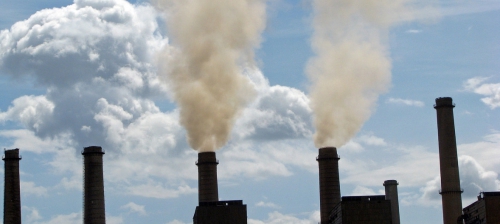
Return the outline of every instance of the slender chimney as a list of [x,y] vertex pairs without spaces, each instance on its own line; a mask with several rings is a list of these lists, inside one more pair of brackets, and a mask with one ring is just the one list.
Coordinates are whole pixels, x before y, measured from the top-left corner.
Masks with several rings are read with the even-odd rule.
[[199,198],[199,202],[209,202],[218,201],[218,192],[217,173],[217,169],[218,161],[216,160],[216,156],[215,152],[202,152],[198,154],[198,161],[195,163],[198,167],[198,180]]
[[83,220],[83,224],[105,224],[105,204],[104,191],[103,168],[103,156],[104,152],[101,147],[97,146],[92,146],[88,147],[85,147],[82,153],[84,160],[84,165],[83,169],[84,177],[84,197]]
[[458,219],[462,216],[462,211],[461,191],[460,183],[458,161],[453,112],[454,105],[451,97],[443,97],[441,98],[437,98],[434,107],[437,113],[438,138],[439,144],[440,173],[441,179],[441,189],[440,193],[442,197],[443,218],[444,224],[456,224]]
[[397,190],[398,182],[395,180],[386,180],[383,185],[385,188],[385,199],[391,201],[391,202],[392,224],[400,224],[399,206],[398,197],[398,188]]
[[5,174],[4,185],[4,218],[3,223],[16,224],[21,224],[21,207],[20,188],[19,165],[19,161],[22,159],[19,155],[19,149],[14,149],[4,151],[5,154],[3,158],[1,159],[5,161],[4,174]]
[[319,153],[317,159],[319,166],[319,174],[320,196],[320,202],[321,224],[327,224],[329,220],[330,214],[337,204],[339,204],[341,200],[340,187],[339,177],[338,162],[339,158],[337,154],[337,149],[334,147],[327,147],[318,149]]

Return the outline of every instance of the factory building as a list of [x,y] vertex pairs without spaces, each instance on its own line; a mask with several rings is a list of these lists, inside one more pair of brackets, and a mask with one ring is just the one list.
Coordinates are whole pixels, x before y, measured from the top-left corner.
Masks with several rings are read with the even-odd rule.
[[193,223],[196,224],[247,224],[247,211],[246,206],[241,200],[223,201],[219,201],[218,193],[217,166],[219,162],[217,161],[215,152],[202,152],[198,154],[198,161],[195,163],[198,167],[198,193],[199,203],[195,211],[193,218]]
[[245,204],[243,204],[242,200],[235,200],[231,201],[224,201],[204,202],[200,202],[196,208],[195,213],[193,219],[193,224],[206,224],[210,223],[225,224],[247,224],[247,209]]
[[375,195],[371,196],[346,196],[342,197],[342,201],[336,206],[332,212],[328,224],[392,224],[391,200],[386,200],[386,197],[384,195]]
[[463,209],[463,219],[465,224],[496,224],[500,223],[500,192],[481,192],[479,196],[477,201],[468,206]]
[[345,196],[341,198],[341,202],[337,204],[330,214],[328,224],[400,224],[399,211],[399,207],[397,191],[397,181],[393,180],[386,180],[384,183],[386,195],[355,196]]

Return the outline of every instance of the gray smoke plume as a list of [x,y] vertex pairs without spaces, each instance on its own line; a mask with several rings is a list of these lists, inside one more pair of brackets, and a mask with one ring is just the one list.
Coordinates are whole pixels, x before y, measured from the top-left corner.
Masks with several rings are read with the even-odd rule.
[[194,149],[200,151],[213,151],[221,147],[227,142],[236,117],[243,107],[253,98],[254,90],[248,79],[242,75],[242,66],[252,66],[255,48],[259,46],[261,40],[260,36],[265,27],[266,7],[264,0],[157,0],[157,4],[166,14],[168,32],[173,48],[165,48],[160,56],[159,63],[160,73],[173,91],[173,96],[180,109],[180,122],[186,129],[190,146]]
[[309,61],[306,71],[312,83],[310,93],[311,105],[314,115],[314,122],[316,129],[314,139],[316,147],[335,146],[339,147],[343,145],[358,132],[362,125],[369,117],[379,95],[387,90],[391,79],[391,65],[386,42],[389,27],[399,20],[404,19],[409,15],[406,0],[313,0],[314,19],[313,23],[314,33],[312,37],[312,46],[315,56]]

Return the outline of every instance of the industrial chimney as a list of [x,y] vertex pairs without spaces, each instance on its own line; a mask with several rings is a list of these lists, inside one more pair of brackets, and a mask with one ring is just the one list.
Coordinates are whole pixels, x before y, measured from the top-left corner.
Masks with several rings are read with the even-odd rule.
[[15,148],[17,149],[4,150],[5,156],[1,159],[5,161],[4,172],[5,176],[4,183],[4,218],[3,223],[16,224],[21,224],[21,207],[20,188],[19,165],[19,161],[22,159],[19,155],[19,149]]
[[441,189],[440,193],[442,197],[443,220],[445,224],[456,224],[462,215],[462,208],[461,193],[463,192],[460,187],[460,183],[458,161],[453,112],[454,105],[451,97],[442,97],[436,99],[436,103],[434,107],[437,113],[438,138],[439,144],[440,173],[441,179]]
[[84,158],[83,164],[84,163],[83,171],[84,175],[84,193],[83,224],[105,224],[105,204],[104,191],[103,168],[103,156],[104,152],[101,147],[97,146],[92,146],[84,148],[82,154]]
[[318,149],[319,154],[316,160],[318,161],[319,169],[320,200],[321,224],[328,224],[330,214],[337,204],[339,204],[341,200],[340,188],[339,175],[338,162],[339,158],[335,147],[327,147]]
[[215,152],[202,152],[198,154],[198,161],[195,163],[198,167],[198,180],[199,198],[199,202],[213,202],[218,201],[218,192],[217,173],[217,169],[218,161],[216,160],[216,156]]
[[386,180],[383,185],[385,188],[385,199],[391,201],[392,224],[400,224],[399,206],[398,197],[398,191],[397,187],[398,183],[396,180]]

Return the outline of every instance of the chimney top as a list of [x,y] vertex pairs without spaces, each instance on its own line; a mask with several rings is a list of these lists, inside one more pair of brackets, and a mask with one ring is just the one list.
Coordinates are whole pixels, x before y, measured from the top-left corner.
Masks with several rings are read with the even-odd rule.
[[198,161],[196,162],[197,166],[199,164],[210,163],[214,163],[218,164],[218,161],[217,161],[215,152],[202,152],[198,153]]
[[104,154],[104,150],[103,152],[102,147],[98,146],[88,146],[90,147],[85,147],[82,153],[82,155],[89,154]]
[[317,161],[322,160],[335,159],[339,160],[340,159],[337,153],[337,149],[334,147],[323,147],[318,150],[319,152],[319,154],[317,158]]
[[3,158],[1,159],[6,160],[12,160],[10,159],[19,160],[22,158],[19,155],[19,149],[17,148],[15,149],[8,149],[4,150],[5,154]]
[[390,185],[398,185],[398,182],[395,180],[385,180],[383,186]]
[[445,107],[455,107],[455,106],[452,101],[452,98],[450,97],[440,97],[435,99],[436,103],[434,106],[434,108]]

